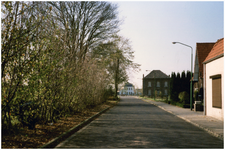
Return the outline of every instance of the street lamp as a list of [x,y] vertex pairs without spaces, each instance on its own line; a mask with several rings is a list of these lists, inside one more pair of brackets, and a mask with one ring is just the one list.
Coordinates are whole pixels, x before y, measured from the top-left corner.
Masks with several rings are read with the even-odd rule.
[[192,74],[193,60],[193,48],[190,46],[180,42],[172,42],[172,44],[177,44],[177,43],[191,48],[191,77],[190,90],[190,105],[192,111]]
[[[154,84],[153,89],[154,87],[153,91],[154,89],[153,93],[154,91],[154,101],[155,99],[155,73],[153,74],[154,78]],[[150,70],[145,70],[148,71],[152,71]]]

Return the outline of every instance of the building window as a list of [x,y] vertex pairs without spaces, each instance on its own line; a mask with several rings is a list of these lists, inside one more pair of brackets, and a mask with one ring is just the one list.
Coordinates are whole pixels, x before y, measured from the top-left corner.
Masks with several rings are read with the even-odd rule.
[[217,75],[209,77],[212,78],[212,106],[218,108],[222,108],[222,103],[221,88],[221,75]]
[[151,90],[148,90],[148,95],[151,95]]
[[166,88],[165,91],[165,95],[168,95],[167,90]]
[[148,87],[151,87],[151,82],[148,82]]
[[165,81],[165,87],[168,87],[168,83],[169,82]]
[[160,83],[161,82],[157,81],[157,87],[160,87]]

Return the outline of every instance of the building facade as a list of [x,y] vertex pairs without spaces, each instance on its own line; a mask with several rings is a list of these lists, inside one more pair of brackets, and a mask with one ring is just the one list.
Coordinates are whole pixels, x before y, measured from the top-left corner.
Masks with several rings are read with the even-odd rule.
[[128,83],[125,84],[124,87],[123,86],[119,92],[120,95],[134,95],[135,93],[135,89],[133,85],[134,84],[132,84],[128,82]]
[[212,49],[215,43],[196,43],[196,47],[195,62],[194,67],[193,84],[193,94],[195,90],[196,91],[198,92],[198,99],[202,101],[203,101],[203,61],[205,60],[209,53]]
[[166,74],[159,70],[154,70],[148,74],[145,78],[143,74],[143,96],[154,97],[167,97],[169,95],[170,83],[170,76],[166,75]]
[[224,116],[224,70],[224,40],[223,38],[219,40],[218,40],[203,63],[204,75],[204,113],[205,115],[217,118],[221,120],[223,120]]

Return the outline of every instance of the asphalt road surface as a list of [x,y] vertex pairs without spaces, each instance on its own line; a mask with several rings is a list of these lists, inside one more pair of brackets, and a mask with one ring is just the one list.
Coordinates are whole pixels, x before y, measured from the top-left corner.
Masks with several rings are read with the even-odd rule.
[[156,106],[136,98],[127,96],[122,98],[118,105],[109,110],[98,118],[82,129],[61,143],[55,148],[223,148],[223,141],[209,134],[205,131],[173,115],[161,109]]

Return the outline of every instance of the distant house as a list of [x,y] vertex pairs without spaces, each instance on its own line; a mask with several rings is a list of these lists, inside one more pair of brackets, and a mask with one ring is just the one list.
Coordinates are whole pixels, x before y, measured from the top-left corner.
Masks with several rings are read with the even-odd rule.
[[224,38],[222,38],[217,41],[203,63],[203,68],[204,88],[204,111],[205,115],[214,117],[223,120],[224,116],[223,117],[224,107]]
[[169,92],[170,82],[170,76],[166,75],[166,74],[159,70],[152,70],[145,78],[143,74],[143,96],[153,97],[156,96],[168,96]]
[[135,89],[133,85],[134,84],[132,84],[128,82],[129,83],[127,83],[123,86],[119,92],[120,95],[134,95],[135,93],[135,91],[134,93]]
[[203,64],[202,64],[203,62],[206,58],[213,47],[215,43],[197,43],[196,46],[195,63],[194,68],[193,83],[193,87],[194,91],[198,91],[199,93],[199,97],[202,101],[203,99]]

